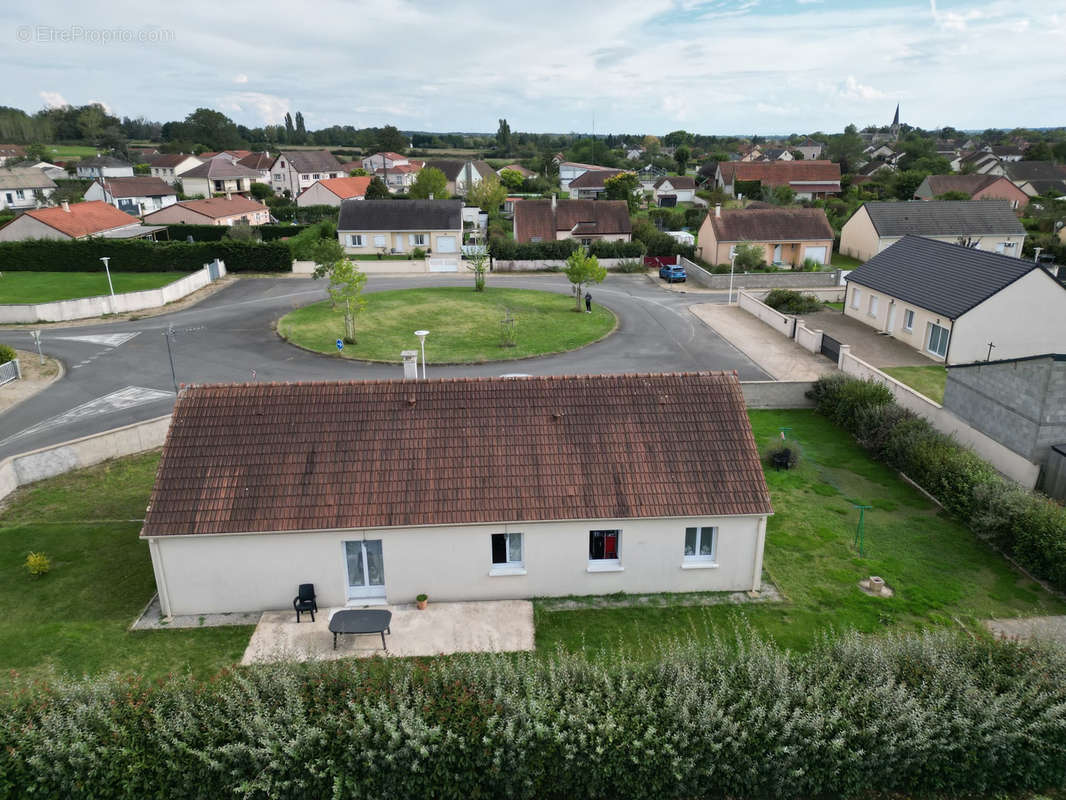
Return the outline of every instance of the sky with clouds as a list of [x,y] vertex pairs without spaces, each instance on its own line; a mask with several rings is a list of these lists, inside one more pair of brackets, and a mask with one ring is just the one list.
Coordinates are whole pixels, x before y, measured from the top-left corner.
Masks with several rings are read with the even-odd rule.
[[888,124],[898,101],[903,121],[929,129],[949,124],[963,128],[1065,125],[1066,121],[1066,0],[648,0],[501,2],[485,0],[321,0],[305,6],[262,0],[254,4],[194,1],[159,6],[123,0],[97,0],[89,5],[42,0],[0,6],[4,95],[0,103],[34,111],[51,104],[101,102],[114,113],[163,121],[182,118],[198,106],[217,108],[246,126],[280,122],[286,112],[303,111],[309,129],[345,123],[361,127],[391,123],[411,131],[495,131],[498,117],[506,117],[514,131],[664,132],[680,128],[708,134],[839,131],[847,124]]

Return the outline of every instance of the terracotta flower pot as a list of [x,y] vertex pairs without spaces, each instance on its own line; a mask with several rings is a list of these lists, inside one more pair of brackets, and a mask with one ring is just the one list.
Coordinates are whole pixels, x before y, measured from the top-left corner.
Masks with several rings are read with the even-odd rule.
[[427,608],[428,600],[416,600],[418,610],[424,610]]

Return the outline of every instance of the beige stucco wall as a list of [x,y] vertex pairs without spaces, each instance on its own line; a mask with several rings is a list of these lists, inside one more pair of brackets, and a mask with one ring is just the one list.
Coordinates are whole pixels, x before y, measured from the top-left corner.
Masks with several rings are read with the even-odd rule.
[[561,240],[574,238],[608,242],[622,241],[627,242],[631,240],[631,234],[627,233],[601,234],[583,235],[573,236],[569,230],[555,232],[557,240]]
[[69,239],[70,237],[24,213],[0,229],[0,241],[17,241],[27,239]]
[[[903,237],[879,237],[867,212],[865,207],[861,207],[842,227],[840,253],[865,261],[888,248]],[[999,252],[1020,258],[1025,237],[1025,233],[1013,235],[988,235],[973,237],[978,240],[978,249],[988,252]],[[958,236],[954,235],[924,237],[939,241],[958,245]],[[1014,247],[1000,250],[998,246],[1014,242]]]
[[[729,264],[732,257],[731,249],[739,242],[718,242],[711,219],[713,215],[713,209],[704,220],[699,230],[698,241],[699,241],[698,252],[702,259],[713,265]],[[795,266],[802,264],[808,247],[825,247],[824,263],[829,263],[832,255],[833,241],[828,239],[819,241],[813,240],[782,242],[781,262]],[[772,263],[774,248],[777,242],[749,242],[763,246],[765,263]]]
[[[457,257],[461,254],[462,231],[457,229],[449,231],[396,231],[392,232],[382,231],[338,231],[338,238],[346,253],[356,255],[374,255],[381,251],[381,245],[375,245],[375,236],[385,236],[385,248],[390,252],[394,249],[400,252],[410,253],[417,246],[432,250],[432,255]],[[455,248],[450,252],[441,252],[439,243],[440,237],[450,237],[455,239]],[[426,245],[411,245],[410,235],[420,233],[427,236]],[[354,247],[349,244],[349,235],[363,235],[365,244],[360,247]]]
[[313,205],[329,205],[339,207],[341,203],[341,199],[335,194],[324,187],[318,182],[316,182],[300,194],[296,200],[296,204],[301,207]]
[[191,224],[214,225],[231,225],[245,217],[251,225],[261,225],[269,222],[269,210],[250,212],[218,218],[213,218],[179,205],[173,205],[146,216],[144,220],[146,224]]
[[[948,329],[954,337],[953,322],[945,316],[934,313],[880,292],[849,282],[845,299],[845,314],[879,331],[888,332],[894,337],[907,344],[935,361],[944,361],[940,357],[927,351],[926,346],[928,342],[928,325],[933,323]],[[915,320],[911,330],[903,330],[905,313],[907,309],[915,310]],[[877,311],[872,316],[869,312],[871,297],[877,297]],[[894,317],[890,331],[888,324],[889,309],[895,307]],[[856,291],[860,292],[858,309],[853,307]]]
[[[151,551],[161,598],[173,614],[215,613],[289,608],[299,583],[314,582],[320,607],[346,605],[347,583],[343,541],[379,538],[382,542],[387,602],[410,602],[422,591],[439,601],[506,599],[546,596],[679,591],[750,590],[759,577],[766,517],[730,517],[722,518],[583,521],[293,533],[220,536],[161,537],[152,541]],[[686,526],[718,525],[717,568],[682,569]],[[491,576],[491,533],[523,532],[524,574]],[[588,572],[589,529],[621,529],[620,571]]]

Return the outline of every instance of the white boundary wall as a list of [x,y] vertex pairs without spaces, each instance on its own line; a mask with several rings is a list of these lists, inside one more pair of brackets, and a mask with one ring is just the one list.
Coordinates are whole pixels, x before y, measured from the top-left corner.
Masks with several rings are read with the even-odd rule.
[[[98,317],[110,314],[119,314],[161,307],[181,299],[211,283],[209,268],[206,264],[203,268],[158,289],[99,296],[37,304],[0,305],[0,323],[19,323],[56,322]],[[226,274],[224,262],[218,261],[219,278]]]
[[781,313],[763,303],[753,295],[747,292],[741,291],[738,297],[738,304],[740,308],[753,315],[788,338],[793,338],[795,322],[795,318]]
[[848,346],[842,344],[838,368],[845,373],[863,379],[872,380],[887,386],[898,404],[926,419],[938,430],[953,437],[961,444],[968,447],[1003,474],[1030,490],[1035,487],[1039,474],[1039,465],[1033,463],[964,422],[942,406],[852,354]]
[[801,321],[797,321],[795,332],[795,341],[802,347],[811,352],[816,354],[820,353],[823,337],[823,331],[819,329],[810,329]]

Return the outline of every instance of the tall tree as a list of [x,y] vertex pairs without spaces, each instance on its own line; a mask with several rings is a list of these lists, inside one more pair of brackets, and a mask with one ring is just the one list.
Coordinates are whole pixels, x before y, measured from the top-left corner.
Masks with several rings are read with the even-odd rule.
[[499,119],[499,126],[496,135],[496,149],[502,155],[509,155],[511,151],[512,147],[511,129],[506,119]]
[[497,216],[507,196],[507,189],[495,175],[490,175],[485,177],[476,185],[467,192],[467,205],[479,207],[492,217]]
[[384,181],[380,177],[374,176],[369,183],[365,193],[365,199],[389,199],[390,193]]
[[376,139],[376,147],[379,152],[394,152],[401,155],[405,153],[408,145],[407,137],[402,134],[394,125],[386,125],[379,130]]
[[182,129],[186,135],[177,138],[187,138],[216,151],[242,148],[248,145],[239,135],[236,124],[225,115],[220,112],[206,108],[198,108],[187,116]]
[[605,268],[599,265],[598,259],[594,256],[586,254],[585,248],[578,248],[568,257],[565,273],[572,285],[575,296],[575,311],[581,312],[582,296],[585,288],[593,283],[599,283],[603,281],[607,273]]
[[285,143],[295,143],[295,131],[291,113],[286,112],[284,119],[285,129]]
[[434,199],[447,199],[449,195],[447,191],[447,178],[441,170],[433,167],[426,167],[419,172],[409,192],[409,196],[416,199],[428,199],[432,193]]
[[637,175],[631,172],[623,172],[608,178],[604,181],[605,193],[605,198],[609,200],[626,200],[630,213],[634,213],[639,208],[639,200],[636,193],[641,186]]
[[684,174],[689,160],[691,156],[691,152],[687,147],[682,145],[676,148],[674,155],[674,159],[678,166],[678,170],[682,175]]
[[295,128],[297,143],[301,144],[305,144],[307,140],[307,132],[305,126],[304,118],[301,111],[297,111],[295,118]]

